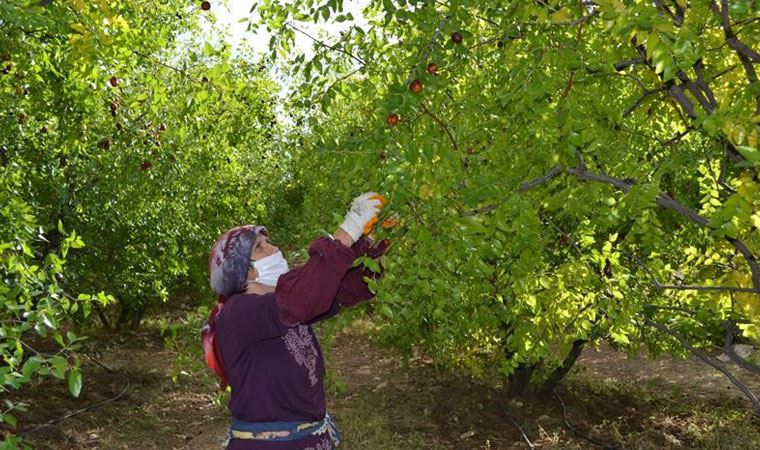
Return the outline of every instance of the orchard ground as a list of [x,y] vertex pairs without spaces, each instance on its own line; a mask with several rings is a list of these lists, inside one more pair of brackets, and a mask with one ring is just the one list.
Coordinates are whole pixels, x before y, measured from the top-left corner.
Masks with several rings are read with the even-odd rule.
[[[343,449],[500,449],[529,447],[509,418],[519,423],[536,448],[586,449],[596,447],[566,428],[560,403],[555,399],[545,403],[531,398],[509,399],[500,388],[438,372],[424,356],[405,363],[394,351],[376,345],[370,337],[371,321],[359,318],[323,341],[328,363],[328,406],[344,431]],[[155,448],[219,449],[227,421],[226,398],[214,394],[213,381],[200,364],[200,349],[189,326],[174,340],[166,340],[155,321],[149,321],[141,332],[117,337],[91,337],[89,357],[83,359],[85,382],[80,398],[71,398],[64,381],[44,380],[20,392],[15,399],[31,403],[28,413],[18,413],[18,433],[28,432],[39,425],[114,397],[126,389],[122,396],[26,435],[34,449]],[[570,425],[592,437],[623,448],[676,448],[735,449],[760,448],[760,425],[746,418],[747,403],[723,376],[694,360],[628,358],[604,345],[598,350],[588,349],[559,389]],[[737,372],[756,390],[760,392],[760,380],[737,368]]]

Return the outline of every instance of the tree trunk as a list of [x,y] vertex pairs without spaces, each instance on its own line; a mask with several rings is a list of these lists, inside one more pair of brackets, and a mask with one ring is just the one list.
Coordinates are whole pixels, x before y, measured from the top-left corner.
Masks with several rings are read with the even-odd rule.
[[574,365],[581,354],[587,340],[582,339],[580,340],[575,340],[572,344],[572,349],[561,365],[555,369],[547,379],[536,389],[539,397],[545,399],[551,398],[553,390],[566,375]]
[[530,390],[530,380],[533,370],[533,366],[528,366],[521,363],[510,377],[509,382],[509,397],[517,397],[526,395]]

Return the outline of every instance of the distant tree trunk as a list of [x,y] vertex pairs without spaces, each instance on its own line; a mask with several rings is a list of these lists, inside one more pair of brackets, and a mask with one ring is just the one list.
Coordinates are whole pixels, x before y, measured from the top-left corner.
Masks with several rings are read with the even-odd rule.
[[130,330],[136,330],[139,326],[144,315],[147,309],[147,304],[142,303],[133,311],[130,326]]
[[95,304],[95,308],[99,318],[104,327],[109,331],[113,331],[113,328],[107,318],[102,308],[97,304]]

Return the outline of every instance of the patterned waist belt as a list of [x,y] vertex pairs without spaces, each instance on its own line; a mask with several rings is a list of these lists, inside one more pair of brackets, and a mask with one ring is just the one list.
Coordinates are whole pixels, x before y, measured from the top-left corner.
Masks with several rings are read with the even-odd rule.
[[253,423],[240,420],[233,417],[225,444],[225,447],[231,438],[239,439],[245,439],[267,441],[290,441],[297,440],[317,435],[329,433],[334,449],[340,441],[341,437],[340,433],[331,416],[327,413],[324,419],[314,422],[292,421],[285,421],[263,422]]

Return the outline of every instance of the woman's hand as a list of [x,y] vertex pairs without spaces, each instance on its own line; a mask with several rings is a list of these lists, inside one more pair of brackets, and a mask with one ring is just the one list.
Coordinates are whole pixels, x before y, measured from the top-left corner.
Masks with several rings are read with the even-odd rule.
[[[355,198],[352,203],[351,208],[346,215],[343,222],[340,226],[340,230],[343,230],[352,240],[351,244],[359,239],[363,234],[367,234],[378,220],[377,216],[380,210],[387,202],[383,196],[374,192],[367,192]],[[341,240],[336,232],[336,239]]]

